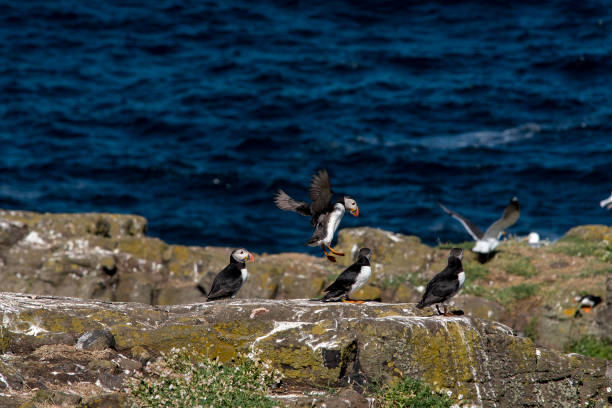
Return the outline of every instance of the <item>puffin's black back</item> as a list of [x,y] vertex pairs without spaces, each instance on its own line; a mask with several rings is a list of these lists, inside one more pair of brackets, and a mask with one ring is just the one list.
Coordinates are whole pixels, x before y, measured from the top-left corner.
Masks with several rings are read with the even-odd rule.
[[457,292],[459,285],[458,275],[463,269],[461,259],[454,255],[458,254],[453,248],[449,257],[447,266],[430,281],[427,286],[422,299],[417,305],[418,309],[434,304],[444,302]]
[[368,258],[369,254],[371,254],[371,250],[367,248],[362,248],[359,253],[358,258],[355,263],[354,263],[342,272],[334,282],[323,291],[327,292],[321,300],[324,301],[341,296],[350,291],[351,287],[355,283],[360,272],[363,266],[370,266],[370,262]]
[[222,271],[218,273],[214,280],[207,298],[207,301],[215,300],[230,297],[235,295],[243,284],[241,269],[246,268],[245,262],[240,262],[234,259],[234,257],[230,255],[230,263]]

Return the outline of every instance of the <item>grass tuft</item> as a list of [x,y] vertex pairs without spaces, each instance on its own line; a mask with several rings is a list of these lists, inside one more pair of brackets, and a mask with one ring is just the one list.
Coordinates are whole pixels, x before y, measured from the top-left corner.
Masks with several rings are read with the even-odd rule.
[[522,283],[520,284],[502,289],[496,293],[497,298],[500,303],[504,304],[508,304],[513,302],[522,300],[536,294],[538,289],[538,285],[527,283]]
[[578,256],[583,257],[592,256],[604,262],[612,262],[612,245],[608,240],[594,241],[586,240],[579,236],[572,235],[566,236],[557,241],[554,245],[550,246],[550,251],[565,254],[572,256]]
[[591,336],[583,336],[580,340],[569,343],[566,347],[566,352],[573,352],[587,356],[600,358],[610,360],[612,360],[612,341],[607,339],[601,339]]
[[525,277],[527,278],[535,275],[535,268],[529,259],[525,258],[521,258],[514,260],[506,265],[505,268],[506,272],[510,274]]
[[132,396],[137,407],[158,408],[167,407],[172,408],[204,406],[253,408],[258,407],[271,408],[279,405],[266,396],[271,386],[280,380],[280,374],[265,367],[263,363],[242,358],[234,364],[223,364],[216,360],[211,360],[195,353],[174,349],[169,353],[164,355],[146,367],[144,377],[132,385]]
[[453,402],[448,396],[442,393],[432,390],[428,385],[414,379],[408,378],[397,383],[380,386],[374,389],[372,393],[375,397],[377,401],[376,406],[382,408],[450,408]]

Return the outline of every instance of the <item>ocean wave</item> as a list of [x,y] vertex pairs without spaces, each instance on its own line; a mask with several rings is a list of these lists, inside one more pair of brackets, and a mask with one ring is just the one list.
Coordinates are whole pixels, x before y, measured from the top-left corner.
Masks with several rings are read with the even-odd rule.
[[482,131],[470,132],[457,135],[441,136],[437,136],[426,138],[420,141],[422,145],[430,149],[454,150],[468,148],[481,148],[479,147],[493,148],[504,145],[521,142],[532,138],[541,131],[541,127],[535,123],[529,123],[500,131]]

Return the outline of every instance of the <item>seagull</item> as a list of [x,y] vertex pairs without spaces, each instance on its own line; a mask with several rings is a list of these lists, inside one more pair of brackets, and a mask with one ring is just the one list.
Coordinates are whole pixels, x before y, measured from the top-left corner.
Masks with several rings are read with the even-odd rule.
[[442,205],[439,201],[438,204],[445,212],[460,222],[471,236],[476,240],[476,244],[472,250],[477,253],[486,254],[491,253],[499,244],[499,240],[505,229],[513,225],[518,219],[520,215],[520,205],[517,197],[513,197],[503,213],[502,218],[496,221],[483,233],[479,228],[466,218]]
[[320,246],[329,261],[336,262],[335,257],[327,252],[326,247],[332,254],[344,257],[344,253],[334,250],[330,246],[342,218],[347,210],[355,217],[359,217],[359,209],[354,198],[346,194],[338,194],[334,195],[327,170],[323,169],[312,177],[309,193],[311,204],[296,200],[280,189],[274,199],[278,208],[285,211],[292,211],[311,218],[311,224],[316,228],[313,235],[305,244],[309,246]]
[[608,210],[612,209],[612,192],[610,196],[607,199],[600,201],[600,205],[603,209],[604,206]]

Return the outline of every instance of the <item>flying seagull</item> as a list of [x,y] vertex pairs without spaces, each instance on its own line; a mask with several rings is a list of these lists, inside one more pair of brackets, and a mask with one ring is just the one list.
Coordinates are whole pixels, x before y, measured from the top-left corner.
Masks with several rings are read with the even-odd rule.
[[306,245],[313,246],[320,246],[329,261],[336,262],[335,257],[327,252],[326,248],[332,253],[339,256],[344,256],[344,253],[338,252],[331,248],[330,246],[341,220],[347,210],[355,217],[359,217],[359,209],[354,198],[346,194],[335,194],[331,189],[331,184],[327,170],[323,169],[316,174],[312,176],[309,193],[311,204],[295,200],[282,190],[279,190],[277,194],[274,198],[275,203],[280,210],[297,212],[302,215],[311,217],[311,225],[315,226],[315,231],[313,235],[306,243]]
[[476,244],[472,250],[478,253],[487,254],[493,251],[499,244],[499,240],[505,229],[513,225],[518,219],[520,215],[520,205],[517,197],[513,197],[503,213],[502,218],[496,221],[483,233],[479,228],[466,218],[442,205],[439,201],[438,204],[445,212],[460,222],[471,236],[476,240]]
[[605,207],[609,210],[612,209],[612,193],[607,199],[600,201],[600,205],[602,208]]

